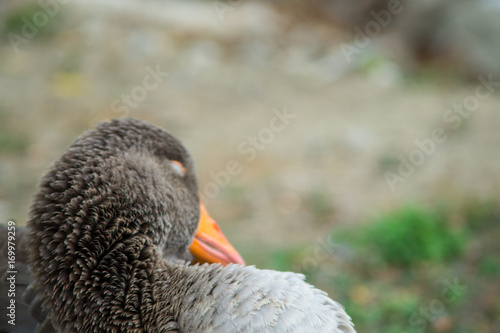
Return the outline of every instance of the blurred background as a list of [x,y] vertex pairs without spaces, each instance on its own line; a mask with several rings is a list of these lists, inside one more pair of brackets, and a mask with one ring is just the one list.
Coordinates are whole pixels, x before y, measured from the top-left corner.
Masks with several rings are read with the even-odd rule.
[[212,215],[248,263],[258,267],[305,273],[307,281],[326,291],[345,306],[360,332],[500,332],[500,211],[498,190],[500,183],[500,1],[392,0],[227,1],[49,0],[1,0],[0,5],[0,222],[14,219],[19,226],[25,224],[29,204],[43,173],[77,136],[100,121],[123,116],[145,119],[172,132],[183,141],[196,159],[202,197]]

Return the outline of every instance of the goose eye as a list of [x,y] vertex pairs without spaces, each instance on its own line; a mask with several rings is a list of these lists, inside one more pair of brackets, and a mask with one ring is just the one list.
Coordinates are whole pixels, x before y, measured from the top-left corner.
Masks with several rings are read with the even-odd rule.
[[178,161],[171,161],[171,165],[173,170],[178,174],[182,176],[185,174],[186,170],[184,166]]

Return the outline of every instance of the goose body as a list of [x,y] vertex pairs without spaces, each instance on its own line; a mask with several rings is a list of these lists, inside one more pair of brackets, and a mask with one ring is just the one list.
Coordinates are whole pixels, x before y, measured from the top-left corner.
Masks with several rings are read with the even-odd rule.
[[188,264],[199,249],[217,257],[221,252],[194,236],[200,219],[200,209],[193,161],[182,144],[169,133],[148,123],[128,118],[100,124],[76,140],[53,166],[42,180],[40,192],[35,197],[29,221],[26,248],[32,282],[28,288],[28,299],[40,332],[333,332],[354,332],[350,319],[340,304],[332,300],[323,292],[306,283],[300,274],[262,270],[229,262],[243,263],[231,249],[221,256],[223,264]]
[[304,282],[304,277],[299,274],[257,269],[251,266],[247,267],[232,264],[225,267],[217,265],[190,266],[185,268],[191,275],[182,283],[191,286],[180,303],[181,310],[178,319],[179,326],[186,332],[335,332],[353,332],[349,317],[345,313],[341,305],[333,301],[323,292]]

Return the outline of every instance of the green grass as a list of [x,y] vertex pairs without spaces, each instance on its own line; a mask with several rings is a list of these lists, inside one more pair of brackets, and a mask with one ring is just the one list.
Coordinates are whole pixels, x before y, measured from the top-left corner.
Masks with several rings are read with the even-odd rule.
[[[316,259],[313,246],[284,249],[259,249],[259,257],[266,258],[266,268],[305,273],[308,282],[328,292],[331,297],[343,304],[355,323],[358,332],[404,332],[408,333],[435,332],[459,333],[466,332],[500,332],[500,301],[492,304],[492,300],[500,299],[500,292],[497,286],[500,273],[500,209],[498,201],[470,199],[460,203],[446,203],[427,208],[414,204],[404,206],[396,210],[387,212],[356,226],[341,230],[334,230],[331,235],[335,245],[330,256],[320,261],[311,271],[304,263],[309,259]],[[462,288],[451,301],[442,297],[448,281],[456,281]],[[437,303],[444,305],[442,311],[428,312],[430,306]]]
[[448,225],[445,217],[441,217],[436,213],[428,211],[417,206],[407,206],[395,212],[387,214],[370,223],[361,239],[367,247],[376,252],[385,262],[396,265],[409,266],[424,261],[444,261],[458,257],[464,252],[465,236],[464,232],[455,230]]
[[[335,232],[335,238],[350,247],[355,255],[342,267],[335,267],[344,275],[331,280],[332,286],[339,286],[350,291],[347,295],[343,293],[337,294],[344,298],[339,300],[353,317],[359,331],[382,332],[475,332],[480,323],[467,321],[472,315],[481,319],[482,332],[497,332],[500,324],[496,319],[500,314],[500,308],[481,307],[481,304],[488,304],[488,300],[500,297],[497,285],[500,272],[500,246],[498,242],[500,235],[499,215],[500,207],[496,201],[468,200],[459,205],[438,206],[432,209],[425,209],[415,205],[409,205],[366,222],[365,227]],[[441,296],[446,287],[446,281],[457,281],[463,287],[453,300],[449,301]],[[426,313],[433,302],[443,304],[443,311]],[[368,290],[369,297],[361,297],[355,290]],[[322,267],[323,273],[329,269]],[[446,331],[440,325],[446,325]]]
[[3,35],[6,36],[10,33],[13,33],[21,37],[29,39],[41,39],[52,36],[59,31],[60,25],[62,18],[61,12],[64,5],[60,4],[58,9],[49,9],[55,11],[52,13],[47,12],[37,2],[33,1],[25,4],[14,9],[7,14],[4,20],[3,26],[0,27]]

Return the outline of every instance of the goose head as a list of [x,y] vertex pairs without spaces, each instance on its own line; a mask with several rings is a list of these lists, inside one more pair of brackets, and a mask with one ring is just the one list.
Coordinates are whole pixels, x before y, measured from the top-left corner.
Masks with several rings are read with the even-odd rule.
[[98,124],[95,128],[81,135],[54,164],[42,180],[40,192],[36,196],[32,206],[30,226],[34,244],[31,248],[31,260],[36,277],[37,272],[54,273],[53,280],[69,279],[66,272],[54,268],[88,251],[92,256],[81,256],[87,260],[97,260],[118,240],[136,235],[142,235],[161,252],[164,258],[172,260],[193,260],[193,253],[197,262],[244,263],[243,259],[227,240],[199,201],[194,162],[189,153],[177,139],[165,130],[143,121],[129,118],[122,118]]

